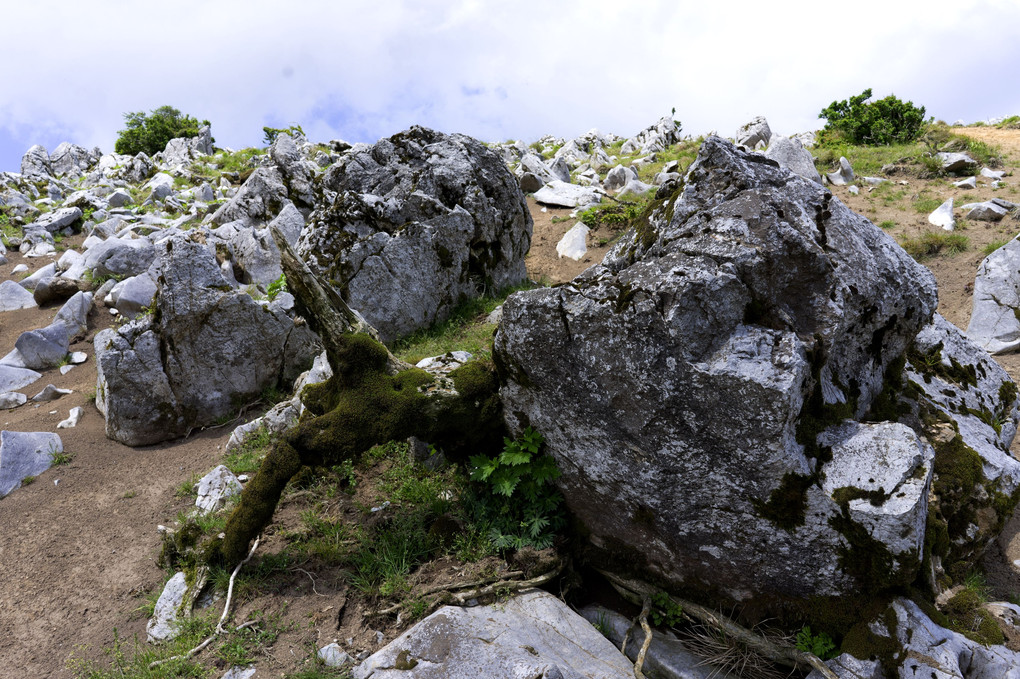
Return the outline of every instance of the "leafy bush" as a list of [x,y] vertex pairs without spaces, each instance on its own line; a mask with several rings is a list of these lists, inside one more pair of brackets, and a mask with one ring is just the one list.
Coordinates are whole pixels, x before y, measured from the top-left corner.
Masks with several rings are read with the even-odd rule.
[[885,145],[915,141],[922,134],[925,122],[925,107],[914,107],[912,101],[904,102],[893,95],[869,103],[873,91],[869,88],[845,101],[834,102],[820,112],[819,117],[827,120],[821,139],[823,143],[835,131],[851,144]]
[[182,137],[193,137],[198,136],[200,125],[210,125],[208,120],[200,122],[192,116],[183,114],[177,109],[170,106],[161,106],[147,115],[143,112],[132,112],[124,114],[126,129],[120,131],[115,146],[115,151],[120,154],[135,155],[141,151],[150,156],[163,151],[171,139]]
[[515,442],[505,437],[503,453],[493,458],[482,455],[471,456],[471,479],[483,483],[488,492],[478,498],[475,504],[479,519],[489,527],[489,535],[496,549],[518,549],[529,545],[541,549],[551,546],[553,538],[566,521],[560,507],[563,498],[551,483],[560,473],[552,456],[540,454],[543,439],[542,434],[528,427]]

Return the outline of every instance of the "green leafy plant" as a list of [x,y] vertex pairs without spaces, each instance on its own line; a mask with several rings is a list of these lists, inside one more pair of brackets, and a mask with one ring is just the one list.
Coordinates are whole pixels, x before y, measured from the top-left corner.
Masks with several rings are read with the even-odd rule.
[[682,607],[671,599],[669,595],[664,592],[658,592],[651,596],[653,606],[650,610],[650,616],[654,625],[659,626],[676,627],[684,620],[683,616]]
[[919,261],[944,253],[949,254],[958,254],[966,251],[969,247],[969,238],[963,234],[939,232],[925,232],[916,238],[904,237],[901,241],[901,245],[907,253]]
[[560,475],[552,456],[540,454],[544,437],[529,426],[515,442],[505,437],[503,451],[492,459],[482,454],[470,457],[471,480],[482,483],[487,492],[478,499],[479,518],[489,526],[489,535],[496,549],[518,549],[529,545],[541,549],[550,546],[557,531],[564,525],[565,520],[561,507],[562,499],[552,482]]
[[824,631],[817,634],[812,633],[810,627],[805,625],[796,635],[796,647],[803,652],[811,653],[823,660],[827,660],[836,656],[836,647],[832,639]]
[[143,112],[131,112],[124,114],[126,129],[119,131],[114,150],[119,154],[134,155],[143,152],[151,156],[164,150],[171,139],[182,137],[193,137],[198,136],[200,125],[209,125],[208,121],[199,122],[196,118],[185,114],[172,106],[162,106],[147,114]]
[[820,142],[836,138],[830,133],[835,132],[846,141],[853,144],[882,145],[911,142],[919,138],[923,131],[925,120],[925,107],[914,107],[912,101],[904,102],[892,95],[876,101],[868,101],[873,93],[869,87],[860,94],[843,101],[835,101],[820,112],[819,117],[827,120]]
[[285,274],[281,274],[279,278],[270,283],[266,291],[267,300],[272,301],[282,292],[287,292],[287,282]]

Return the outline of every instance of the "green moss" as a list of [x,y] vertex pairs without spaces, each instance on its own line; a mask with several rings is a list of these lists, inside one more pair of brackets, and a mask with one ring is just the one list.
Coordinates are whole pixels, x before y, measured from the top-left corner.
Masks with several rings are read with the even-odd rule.
[[1000,386],[998,394],[999,400],[999,411],[1004,413],[1008,411],[1017,399],[1018,392],[1016,384],[1012,380],[1006,379]]
[[936,376],[946,382],[973,387],[977,387],[977,371],[974,365],[963,366],[954,358],[950,357],[950,366],[946,366],[942,361],[943,344],[940,342],[927,352],[923,352],[913,346],[908,351],[907,357],[911,365],[924,377],[926,382],[930,382],[931,377]]
[[884,421],[895,422],[912,411],[909,405],[903,397],[916,398],[915,388],[911,389],[914,385],[904,386],[903,373],[906,363],[906,356],[901,356],[890,362],[884,374],[882,390],[873,398],[869,411],[863,418],[868,421],[880,422]]
[[970,588],[965,588],[952,597],[947,603],[943,610],[946,620],[945,626],[966,636],[973,641],[986,645],[1001,644],[1005,643],[1005,638],[994,616],[982,607],[983,601],[978,592]]
[[905,651],[897,639],[898,622],[894,609],[889,605],[881,616],[882,621],[889,632],[889,636],[879,635],[872,631],[869,625],[870,619],[865,618],[851,629],[844,637],[840,650],[862,660],[877,659],[881,664],[886,675],[891,677],[898,676],[899,666],[905,655]]
[[305,466],[335,466],[376,445],[414,435],[444,448],[449,453],[501,441],[502,413],[498,396],[498,383],[492,366],[474,361],[452,372],[450,377],[459,394],[445,398],[432,397],[421,389],[436,382],[428,372],[412,368],[390,376],[386,371],[388,353],[384,346],[365,334],[345,334],[329,358],[334,374],[327,382],[304,389],[303,397],[307,410],[301,421],[274,446],[247,487],[227,524],[221,553],[229,564],[244,558],[248,542],[270,522],[285,485]]
[[752,498],[751,502],[758,514],[780,528],[791,531],[795,528],[804,524],[807,504],[806,493],[809,487],[817,480],[815,475],[805,475],[791,472],[786,474],[783,478],[780,486],[772,491],[766,502]]
[[946,520],[950,538],[954,539],[965,534],[967,526],[973,522],[975,514],[974,497],[976,487],[983,479],[981,459],[977,452],[963,441],[962,437],[957,434],[951,440],[935,444],[934,470],[936,475],[934,490],[939,499],[941,516]]
[[852,501],[858,499],[867,499],[873,506],[879,506],[885,502],[889,496],[879,488],[871,491],[866,491],[862,489],[850,486],[837,488],[832,494],[832,498],[838,505],[847,505]]

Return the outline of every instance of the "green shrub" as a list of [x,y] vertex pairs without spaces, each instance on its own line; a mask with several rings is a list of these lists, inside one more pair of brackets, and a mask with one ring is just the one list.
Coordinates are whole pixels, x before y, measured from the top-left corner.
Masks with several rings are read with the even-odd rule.
[[264,142],[267,146],[272,145],[280,134],[285,133],[292,137],[299,135],[304,136],[304,132],[300,125],[292,125],[286,128],[281,128],[263,127],[264,135]]
[[877,101],[869,101],[873,91],[869,88],[845,101],[835,101],[820,112],[819,117],[827,120],[821,139],[824,144],[827,132],[836,131],[848,142],[854,144],[883,145],[908,143],[920,138],[925,122],[925,107],[914,107],[913,102],[903,102],[892,94]]
[[132,112],[124,114],[126,129],[119,131],[114,150],[120,154],[135,155],[141,151],[150,156],[163,151],[171,139],[182,137],[194,137],[198,135],[200,125],[209,125],[208,121],[199,122],[195,117],[183,114],[177,109],[170,106],[163,106],[154,110],[148,115],[143,112]]
[[479,520],[488,526],[490,539],[497,549],[518,549],[529,545],[541,549],[551,546],[555,534],[566,522],[560,506],[563,500],[552,482],[560,475],[552,456],[540,454],[543,439],[542,434],[528,427],[515,442],[505,437],[503,452],[493,458],[478,454],[471,457],[471,480],[482,483],[486,491],[478,495],[474,504]]

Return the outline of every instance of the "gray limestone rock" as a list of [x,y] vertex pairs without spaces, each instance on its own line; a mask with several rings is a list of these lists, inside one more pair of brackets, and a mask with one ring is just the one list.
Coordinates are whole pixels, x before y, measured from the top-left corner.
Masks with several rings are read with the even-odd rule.
[[146,272],[154,260],[156,255],[153,243],[147,238],[110,238],[86,250],[82,264],[84,268],[92,271],[94,277],[111,276],[135,276]]
[[32,384],[36,381],[41,378],[41,374],[33,370],[17,366],[6,365],[0,362],[0,393],[8,392],[26,387]]
[[[62,207],[41,216],[32,224],[41,227],[50,233],[56,233],[65,229],[71,226],[80,220],[83,214],[82,210],[76,207]],[[32,225],[26,225],[25,230],[31,229]]]
[[855,175],[849,162],[845,157],[841,157],[839,161],[840,169],[836,172],[827,174],[826,177],[830,183],[837,186],[848,185],[853,181]]
[[645,183],[636,179],[632,179],[617,193],[617,197],[620,198],[631,196],[643,196],[648,193],[654,191],[656,187]]
[[765,118],[760,115],[739,128],[736,133],[734,138],[737,145],[745,147],[748,149],[755,149],[759,143],[769,144],[772,136],[772,132]]
[[[242,227],[231,237],[230,242],[235,262],[245,273],[244,282],[257,284],[265,288],[278,279],[283,273],[280,261],[280,254],[269,228],[256,229],[252,227]],[[297,245],[305,222],[304,218],[298,209],[288,200],[277,217],[269,225],[278,228],[292,247]]]
[[32,401],[38,403],[43,403],[53,401],[59,399],[61,396],[73,393],[73,390],[59,388],[54,385],[49,384],[41,391],[31,398]]
[[153,616],[148,622],[146,626],[147,639],[149,643],[158,643],[175,638],[179,633],[181,613],[180,609],[184,601],[188,588],[186,574],[178,571],[166,584],[156,604]]
[[628,679],[633,676],[633,666],[613,645],[587,622],[554,596],[534,589],[496,605],[467,608],[447,606],[440,609],[355,667],[352,672],[353,679],[478,679],[521,679]]
[[290,200],[304,208],[311,209],[314,205],[314,191],[312,182],[319,171],[319,166],[312,161],[303,158],[294,140],[286,132],[278,135],[269,149],[269,154],[281,172]]
[[894,636],[896,641],[904,650],[899,669],[899,677],[932,677],[936,679],[949,679],[961,677],[969,679],[1020,679],[1020,654],[1001,645],[983,645],[972,640],[959,633],[943,628],[931,620],[915,602],[900,598],[891,604],[896,620],[895,630],[889,630],[881,618],[870,625],[872,632],[887,637]]
[[627,184],[631,179],[637,179],[637,174],[632,168],[628,168],[618,164],[607,173],[603,186],[607,190],[616,190],[621,188]]
[[806,150],[799,139],[787,137],[780,135],[771,135],[768,148],[765,152],[765,156],[778,162],[781,166],[806,179],[821,183],[821,177],[814,165],[813,157],[810,152]]
[[545,183],[536,175],[530,172],[526,172],[519,178],[519,184],[522,191],[526,193],[532,193],[539,190]]
[[17,283],[11,280],[6,280],[0,283],[0,312],[13,310],[34,308],[38,306],[34,298],[33,293]]
[[0,410],[12,409],[21,406],[27,402],[27,397],[25,394],[18,392],[0,392]]
[[1001,180],[1005,176],[1006,172],[1003,170],[995,171],[990,169],[984,166],[979,173],[983,177],[994,180]]
[[327,667],[340,667],[352,663],[352,658],[344,651],[340,647],[338,643],[332,643],[319,649],[317,655]]
[[0,499],[19,487],[26,477],[39,475],[53,465],[53,456],[63,452],[62,442],[57,434],[44,432],[28,433],[9,431],[0,431]]
[[[871,586],[843,569],[837,552],[858,529],[881,531],[845,518],[839,502],[810,479],[827,469],[817,441],[805,436],[803,418],[824,403],[852,418],[862,418],[883,388],[885,373],[935,311],[935,278],[878,228],[850,210],[817,183],[798,177],[763,155],[744,152],[716,137],[709,137],[689,170],[681,196],[655,205],[646,228],[626,234],[601,262],[563,286],[513,294],[506,302],[494,344],[494,359],[506,381],[500,395],[512,431],[529,425],[541,432],[563,475],[556,481],[574,515],[587,527],[593,550],[640,550],[647,571],[660,581],[711,583],[738,601],[758,593],[791,596],[842,594]],[[916,575],[917,563],[905,563],[891,578],[907,583]],[[899,450],[914,459],[917,448],[903,443]]]
[[216,211],[211,218],[212,223],[220,225],[240,221],[250,226],[260,227],[269,222],[279,213],[289,196],[280,170],[274,166],[257,167],[233,197]]
[[961,173],[975,170],[977,166],[977,161],[965,153],[958,153],[940,152],[935,155],[941,162],[944,170],[951,173]]
[[95,151],[90,151],[80,146],[65,142],[61,142],[49,157],[50,165],[53,175],[59,177],[77,177],[85,173],[98,162],[99,157]]
[[151,307],[158,287],[148,271],[117,283],[109,293],[112,299],[113,307],[126,317],[131,320]]
[[962,206],[962,209],[967,210],[966,218],[971,220],[982,221],[991,221],[995,222],[999,221],[1008,214],[1009,209],[992,201],[977,203],[970,203]]
[[947,231],[953,231],[955,228],[955,219],[953,210],[954,204],[954,198],[949,198],[928,216],[928,222]]
[[225,507],[232,497],[240,494],[242,487],[236,476],[225,465],[219,465],[203,477],[196,486],[197,494],[195,504],[200,514],[209,514]]
[[982,261],[975,278],[972,311],[966,334],[989,353],[996,354],[1014,351],[1020,346],[1020,322],[1015,311],[1020,308],[1020,242],[1015,238],[993,252]]
[[50,162],[50,158],[45,148],[39,145],[33,145],[24,155],[21,162],[21,174],[27,179],[43,179],[52,175],[52,170]]
[[321,349],[307,325],[297,325],[280,306],[260,304],[243,291],[233,288],[223,276],[211,251],[181,234],[162,241],[153,315],[140,317],[116,331],[103,331],[96,336],[95,345],[98,368],[97,406],[106,416],[107,436],[130,445],[144,445],[179,437],[195,426],[205,425],[234,410],[235,402],[251,400],[268,387],[291,382]]
[[977,182],[976,177],[972,176],[959,181],[953,183],[954,186],[958,188],[971,189],[975,189],[977,186]]
[[52,277],[41,281],[37,284],[33,293],[33,297],[35,301],[40,307],[57,302],[64,302],[80,291],[77,282],[71,279],[59,277]]
[[541,204],[550,206],[571,208],[576,207],[587,207],[601,202],[603,192],[593,187],[584,187],[555,180],[548,183],[539,190],[533,194],[535,201]]
[[117,208],[130,205],[134,202],[130,193],[123,189],[117,189],[108,196],[108,204],[110,207]]
[[[625,154],[637,153],[642,154],[648,154],[660,151],[680,141],[682,127],[679,121],[675,121],[671,116],[664,116],[647,128],[625,141],[620,151]],[[606,162],[601,160],[599,164],[603,164]],[[611,140],[606,140],[606,143],[611,143]]]
[[50,278],[57,275],[56,263],[51,263],[41,267],[29,276],[21,280],[18,284],[25,289],[32,291],[40,281]]
[[532,222],[523,193],[499,156],[474,139],[415,127],[366,148],[355,148],[327,170],[320,182],[323,197],[302,233],[298,253],[329,280],[343,282],[348,303],[362,314],[386,342],[442,320],[463,300],[525,280],[524,257],[531,243]]

